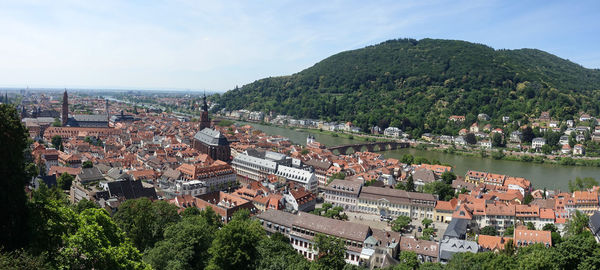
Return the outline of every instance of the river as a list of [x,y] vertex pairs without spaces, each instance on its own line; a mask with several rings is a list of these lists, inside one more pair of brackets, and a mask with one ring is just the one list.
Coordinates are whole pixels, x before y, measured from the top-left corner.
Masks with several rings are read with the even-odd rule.
[[[400,159],[403,155],[408,153],[414,156],[419,156],[424,157],[430,160],[438,160],[442,163],[446,163],[452,165],[457,175],[463,175],[470,169],[514,176],[523,177],[531,181],[535,188],[559,189],[563,191],[568,191],[568,181],[577,177],[592,177],[597,179],[600,175],[600,168],[593,167],[571,166],[565,166],[554,164],[547,164],[529,163],[516,161],[496,160],[488,158],[481,158],[458,155],[448,154],[436,151],[419,150],[414,148],[392,150],[379,152],[387,158],[395,158]],[[280,135],[288,138],[294,143],[304,145],[306,144],[307,131],[264,125],[253,123],[239,122],[252,125],[253,127],[271,135]],[[361,143],[362,141],[339,137],[334,137],[326,134],[314,133],[316,141],[328,146],[356,143]]]

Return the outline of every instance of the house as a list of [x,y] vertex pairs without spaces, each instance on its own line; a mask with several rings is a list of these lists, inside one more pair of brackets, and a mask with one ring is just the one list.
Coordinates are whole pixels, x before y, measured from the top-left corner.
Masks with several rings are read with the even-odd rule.
[[573,150],[573,154],[576,155],[584,155],[585,153],[585,149],[583,145],[579,144],[578,144],[574,146]]
[[426,141],[431,142],[433,139],[433,135],[430,133],[424,133],[423,135],[422,133],[421,139],[422,139]]
[[435,175],[433,171],[428,169],[422,168],[417,168],[412,174],[415,187],[418,190],[422,190],[422,189],[424,185],[436,181]]
[[469,132],[474,133],[480,132],[479,131],[478,123],[476,122],[472,124],[469,129]]
[[492,236],[480,234],[477,239],[478,241],[479,246],[485,251],[491,251],[495,252],[503,250],[507,241],[512,239],[511,237],[497,236]]
[[470,222],[469,220],[460,218],[453,218],[450,222],[444,234],[442,239],[446,240],[449,239],[462,239],[462,240],[466,239],[467,229]]
[[600,244],[600,211],[595,211],[593,215],[589,217],[589,221],[588,225],[597,242],[599,242]]
[[510,117],[508,116],[503,116],[502,119],[503,123],[508,123],[510,121]]
[[586,113],[584,113],[580,115],[579,121],[581,122],[588,121],[592,119],[590,115]]
[[467,143],[463,136],[458,136],[454,138],[454,142],[456,145],[460,145],[463,146],[467,144]]
[[356,211],[356,206],[358,198],[362,185],[360,182],[336,179],[331,182],[328,186],[323,187],[324,191],[325,189],[324,201],[330,203],[334,206],[339,206],[343,207],[345,211]]
[[483,140],[479,142],[480,147],[483,148],[490,149],[492,148],[492,144],[490,140]]
[[562,135],[559,140],[559,144],[562,145],[568,145],[569,143],[569,136],[565,135]]
[[544,231],[530,230],[524,229],[524,226],[518,226],[514,231],[514,238],[513,242],[516,247],[522,247],[538,243],[542,243],[547,247],[553,246],[552,245],[551,231]]
[[574,121],[572,120],[566,120],[566,123],[568,127],[573,127],[574,125]]
[[479,246],[476,242],[472,241],[457,239],[445,239],[440,242],[440,253],[439,258],[441,263],[447,263],[451,259],[454,254],[459,253],[469,252],[474,253],[478,253],[480,250]]
[[488,115],[484,113],[480,113],[479,115],[478,113],[478,120],[485,121],[489,121],[490,119],[489,115]]
[[570,154],[572,150],[570,146],[568,145],[570,144],[564,144],[563,146],[562,144],[561,152],[564,154]]
[[541,137],[537,137],[532,140],[532,147],[535,149],[541,149],[546,143],[546,139]]
[[387,136],[396,137],[400,137],[402,133],[402,130],[396,127],[387,127],[383,132],[384,135]]
[[521,132],[517,130],[510,133],[510,141],[516,143],[521,143],[522,139],[522,132]]
[[462,136],[466,135],[468,132],[468,130],[464,128],[459,131],[459,135]]
[[453,115],[449,117],[449,121],[458,122],[464,122],[466,118],[465,117],[464,115],[458,116],[460,115]]
[[417,239],[409,237],[401,237],[400,242],[400,251],[402,252],[407,251],[411,251],[417,253],[417,258],[421,263],[430,262],[438,262],[439,250],[439,245],[437,242],[433,241]]
[[440,222],[446,223],[450,223],[451,222],[453,213],[456,208],[458,201],[456,198],[453,198],[449,201],[437,201],[436,206],[434,212],[435,221]]
[[374,126],[370,129],[371,133],[372,134],[373,134],[377,135],[382,133],[382,129],[381,128],[377,126]]
[[80,173],[76,176],[75,180],[81,183],[81,184],[85,184],[98,181],[105,180],[104,176],[102,174],[96,167],[91,167],[93,168],[82,168]]
[[539,118],[539,121],[544,122],[550,121],[551,120],[549,111],[544,111],[546,112],[542,112]]

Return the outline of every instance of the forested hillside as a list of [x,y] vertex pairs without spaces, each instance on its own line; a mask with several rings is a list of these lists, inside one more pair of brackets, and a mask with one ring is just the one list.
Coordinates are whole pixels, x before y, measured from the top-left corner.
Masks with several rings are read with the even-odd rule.
[[495,122],[505,115],[515,119],[522,119],[529,115],[537,116],[540,112],[549,110],[552,117],[559,119],[570,119],[581,111],[597,116],[600,112],[600,70],[587,69],[577,64],[542,51],[533,49],[507,50],[495,50],[487,46],[463,41],[424,39],[419,41],[412,39],[401,39],[388,41],[361,49],[336,54],[298,73],[288,76],[262,79],[227,92],[215,99],[220,105],[216,108],[261,110],[290,115],[295,117],[352,122],[365,130],[375,124],[396,126],[415,134],[426,132],[445,133],[456,133],[459,127],[447,122],[449,115],[466,115],[468,123],[474,121],[478,113],[487,113]]

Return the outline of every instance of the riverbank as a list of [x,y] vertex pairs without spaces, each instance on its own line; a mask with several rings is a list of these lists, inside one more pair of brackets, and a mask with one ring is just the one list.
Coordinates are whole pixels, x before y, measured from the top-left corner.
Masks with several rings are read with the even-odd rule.
[[[452,145],[438,144],[434,144],[423,141],[412,141],[411,145],[415,145],[420,150],[443,152],[449,154],[498,160],[502,160],[515,162],[534,163],[541,164],[545,163],[567,166],[600,167],[600,159],[585,159],[569,157],[564,157],[548,155],[548,156],[536,153],[506,151],[502,149],[484,150],[480,148],[462,149],[452,148]],[[369,134],[351,133],[339,132],[316,129],[288,126],[275,125],[268,123],[260,123],[240,121],[228,119],[226,120],[249,124],[256,124],[299,131],[314,134],[327,135],[327,136],[343,138],[357,141],[348,143],[390,141],[399,141],[393,138],[386,137]],[[332,145],[325,144],[328,146],[336,146]]]
[[[426,149],[422,147],[417,147],[405,148],[378,152],[386,158],[402,159],[404,155],[409,154],[415,157],[422,157],[432,161],[438,161],[442,164],[451,164],[456,175],[465,175],[467,171],[474,170],[519,177],[523,177],[531,181],[536,188],[545,188],[555,190],[559,189],[563,191],[568,190],[568,181],[573,180],[577,177],[589,177],[598,178],[600,171],[599,167],[571,166],[565,166],[548,162],[543,163],[525,162],[521,161],[517,162],[509,160],[486,158],[481,158],[475,154],[457,153],[448,153],[430,148]],[[346,136],[333,137],[326,132],[317,132],[294,128],[284,128],[271,125],[263,125],[256,123],[237,121],[241,124],[247,124],[270,135],[278,135],[289,138],[294,144],[305,145],[308,134],[314,134],[316,141],[328,146],[365,142],[356,138],[350,139]]]

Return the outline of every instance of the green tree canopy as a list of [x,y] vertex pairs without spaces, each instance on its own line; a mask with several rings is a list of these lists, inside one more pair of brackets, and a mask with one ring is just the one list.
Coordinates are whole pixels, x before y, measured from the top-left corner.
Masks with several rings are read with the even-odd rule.
[[255,269],[258,264],[259,253],[258,244],[265,237],[265,233],[258,221],[248,219],[243,215],[238,215],[216,232],[215,237],[208,251],[211,256],[207,269],[211,270],[218,269]]
[[179,209],[174,205],[170,204],[165,201],[159,201],[153,202],[146,198],[138,198],[140,199],[128,200],[120,205],[114,217],[115,221],[132,241],[134,245],[140,250],[145,250],[154,246],[155,243],[162,240],[164,231],[168,226],[179,221],[180,217],[177,211]]
[[26,129],[21,122],[20,118],[14,106],[6,104],[0,104],[0,204],[2,207],[0,214],[0,243],[6,250],[10,251],[27,244],[27,217],[25,187],[28,180],[25,168],[24,150],[26,151],[28,135]]
[[318,254],[315,261],[314,265],[314,269],[324,270],[327,269],[335,269],[339,270],[343,269],[346,264],[345,259],[346,248],[344,243],[341,239],[331,236],[324,235],[317,233],[313,239],[315,246],[314,247]]

